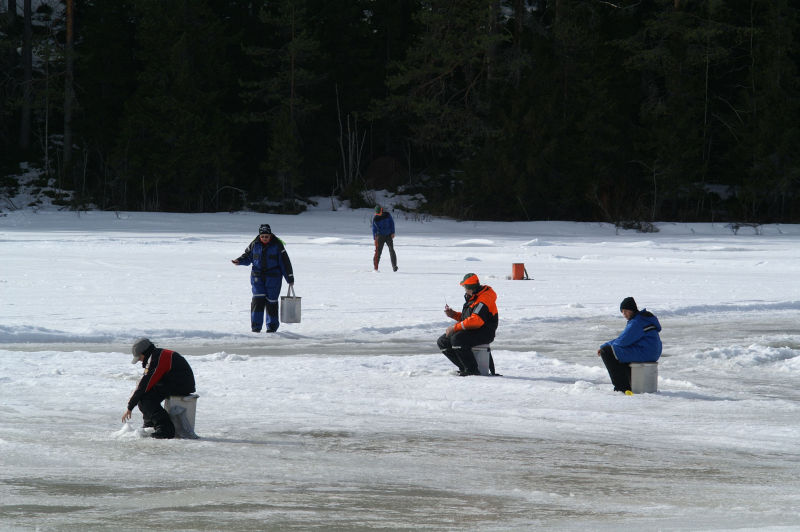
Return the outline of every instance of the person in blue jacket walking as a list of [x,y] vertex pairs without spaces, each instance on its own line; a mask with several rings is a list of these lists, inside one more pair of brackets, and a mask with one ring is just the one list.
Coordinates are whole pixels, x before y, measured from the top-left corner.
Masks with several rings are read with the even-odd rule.
[[290,287],[294,284],[294,277],[291,262],[283,242],[273,234],[268,224],[262,224],[259,228],[259,234],[249,245],[241,256],[232,260],[233,265],[252,265],[251,278],[252,297],[251,304],[251,331],[260,333],[264,319],[264,313],[265,307],[267,312],[266,324],[268,333],[273,333],[279,328],[278,302],[282,284],[282,276],[286,280]]
[[598,349],[597,353],[602,359],[607,369],[615,391],[625,392],[630,390],[630,371],[629,362],[654,362],[658,360],[662,352],[662,344],[659,334],[661,326],[656,316],[645,309],[639,310],[633,297],[627,297],[620,303],[620,311],[628,321],[625,328],[617,338],[605,343]]
[[384,211],[380,205],[375,205],[375,214],[372,221],[372,230],[375,246],[375,251],[373,259],[374,266],[374,270],[378,272],[378,267],[384,244],[388,245],[392,267],[394,272],[398,271],[396,254],[393,245],[393,241],[395,234],[395,225],[392,217],[390,213]]

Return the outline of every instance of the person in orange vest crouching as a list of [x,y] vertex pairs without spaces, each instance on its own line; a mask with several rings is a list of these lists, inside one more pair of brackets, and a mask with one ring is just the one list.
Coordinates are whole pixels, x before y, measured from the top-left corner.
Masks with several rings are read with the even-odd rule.
[[[465,303],[461,312],[455,311],[446,304],[444,311],[448,317],[458,322],[448,327],[445,333],[437,341],[437,345],[446,357],[458,367],[460,376],[480,374],[472,348],[477,345],[487,344],[493,341],[498,324],[498,310],[496,304],[497,295],[491,287],[486,285],[481,285],[478,276],[474,273],[467,273],[460,284],[465,288]],[[490,357],[490,371],[494,375],[494,362]]]

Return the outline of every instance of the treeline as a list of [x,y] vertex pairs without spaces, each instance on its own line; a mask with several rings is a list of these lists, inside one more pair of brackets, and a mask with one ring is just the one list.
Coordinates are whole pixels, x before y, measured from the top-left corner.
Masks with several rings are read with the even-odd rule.
[[41,169],[50,183],[72,191],[69,207],[138,210],[203,211],[250,209],[294,212],[306,196],[333,195],[363,203],[363,190],[385,188],[424,193],[430,212],[471,219],[557,219],[613,221],[696,220],[751,222],[800,222],[800,46],[800,6],[790,0],[393,0],[9,0],[0,16],[0,160],[1,190],[13,190],[21,161]]

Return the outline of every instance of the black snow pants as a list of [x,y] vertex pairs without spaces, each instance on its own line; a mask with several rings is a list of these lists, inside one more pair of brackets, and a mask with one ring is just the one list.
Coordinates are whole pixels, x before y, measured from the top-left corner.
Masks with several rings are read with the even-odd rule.
[[631,389],[631,383],[630,368],[629,364],[618,361],[610,346],[608,345],[601,348],[601,357],[605,365],[611,379],[615,391],[624,392]]
[[397,259],[393,244],[393,240],[391,235],[382,235],[378,234],[376,241],[375,252],[373,260],[374,264],[374,269],[378,271],[378,268],[384,244],[388,246],[390,254],[391,263],[394,271],[397,271]]
[[175,437],[175,428],[166,410],[162,407],[161,403],[168,397],[174,395],[188,395],[195,390],[179,390],[170,388],[162,383],[157,383],[150,391],[146,392],[140,401],[138,407],[142,414],[145,427],[155,427],[155,432],[151,435],[155,438],[171,439]]
[[[494,339],[494,331],[482,329],[467,330],[456,332],[449,337],[442,335],[437,341],[437,345],[442,352],[452,363],[458,367],[461,374],[470,375],[480,375],[476,359],[472,350],[473,346],[491,343]],[[490,354],[490,371],[494,374],[494,364]]]

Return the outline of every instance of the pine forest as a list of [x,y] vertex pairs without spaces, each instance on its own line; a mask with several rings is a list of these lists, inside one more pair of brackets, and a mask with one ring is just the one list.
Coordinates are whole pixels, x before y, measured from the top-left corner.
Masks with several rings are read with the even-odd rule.
[[655,221],[699,221],[749,223],[800,223],[800,3],[790,0],[4,0],[0,12],[0,211],[25,207],[12,201],[24,175],[36,174],[38,185],[60,191],[55,201],[64,208],[187,212],[250,211],[298,213],[314,198],[336,197],[355,207],[370,206],[369,190],[384,190],[423,195],[425,213],[475,220],[575,220],[632,224],[640,229]]

